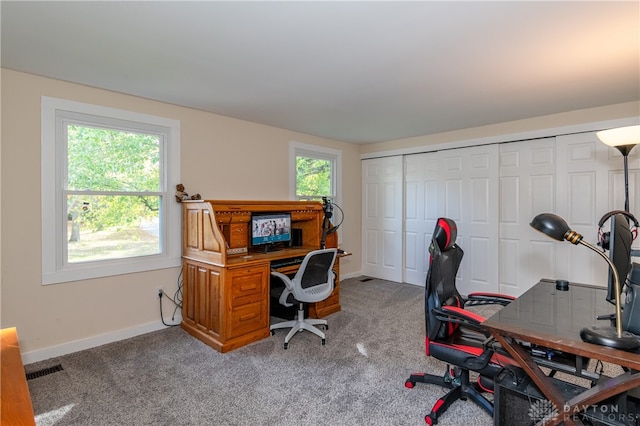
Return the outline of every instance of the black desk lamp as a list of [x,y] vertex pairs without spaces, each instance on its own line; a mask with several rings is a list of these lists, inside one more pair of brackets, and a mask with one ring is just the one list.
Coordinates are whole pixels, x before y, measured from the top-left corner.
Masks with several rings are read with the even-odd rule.
[[629,212],[628,174],[628,155],[635,146],[640,143],[640,125],[633,125],[601,131],[596,133],[596,135],[602,142],[619,150],[624,159],[625,201],[625,211]]
[[631,333],[622,330],[622,322],[620,294],[621,293],[620,282],[617,270],[612,261],[602,252],[596,247],[584,241],[582,235],[570,229],[570,228],[564,219],[552,213],[543,213],[538,215],[531,221],[530,226],[535,229],[556,240],[561,241],[565,240],[570,242],[575,245],[580,244],[589,248],[603,258],[608,264],[613,273],[616,296],[616,327],[606,326],[595,326],[586,327],[581,330],[580,335],[583,341],[590,343],[622,349],[628,350],[640,347],[640,338]]

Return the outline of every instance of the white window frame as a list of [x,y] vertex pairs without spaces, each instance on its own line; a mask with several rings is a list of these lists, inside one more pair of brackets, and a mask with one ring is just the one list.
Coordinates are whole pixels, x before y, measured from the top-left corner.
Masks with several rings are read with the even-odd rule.
[[291,199],[296,200],[301,199],[297,196],[296,189],[296,171],[297,173],[296,160],[296,156],[302,156],[319,159],[328,160],[332,163],[331,178],[331,188],[332,194],[325,194],[331,197],[333,202],[341,206],[341,176],[342,152],[338,150],[291,141],[290,144],[290,185]]
[[[176,120],[123,110],[43,96],[41,102],[41,212],[42,234],[42,285],[97,278],[181,266],[181,212],[179,203],[176,203],[170,189],[180,182],[180,122]],[[67,237],[66,222],[67,214],[64,193],[64,167],[66,167],[66,142],[56,123],[64,117],[78,114],[94,116],[96,124],[123,120],[141,129],[150,127],[162,128],[164,133],[161,156],[161,211],[163,215],[160,226],[161,253],[154,255],[68,264],[64,258],[64,244]]]

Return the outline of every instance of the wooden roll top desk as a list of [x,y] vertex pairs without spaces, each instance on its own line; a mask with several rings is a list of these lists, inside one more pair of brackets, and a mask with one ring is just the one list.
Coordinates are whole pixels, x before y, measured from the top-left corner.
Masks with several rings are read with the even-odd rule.
[[[270,336],[270,273],[272,269],[288,274],[295,273],[299,265],[275,266],[279,260],[304,256],[309,252],[320,248],[324,215],[322,203],[303,201],[234,201],[199,200],[183,202],[183,243],[182,252],[183,274],[182,328],[192,335],[220,352],[226,352]],[[302,245],[269,252],[251,247],[251,217],[253,213],[291,213],[291,228],[301,230]],[[340,311],[339,288],[339,258],[335,261],[336,282],[334,292],[327,300],[309,305],[309,315],[316,318]],[[337,232],[326,237],[326,247],[337,247]]]

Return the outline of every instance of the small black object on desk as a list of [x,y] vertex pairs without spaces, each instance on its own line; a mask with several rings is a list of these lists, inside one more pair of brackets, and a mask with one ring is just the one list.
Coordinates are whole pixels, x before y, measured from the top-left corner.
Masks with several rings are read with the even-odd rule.
[[557,280],[555,281],[556,285],[556,290],[561,291],[568,291],[569,289],[569,282],[566,280]]

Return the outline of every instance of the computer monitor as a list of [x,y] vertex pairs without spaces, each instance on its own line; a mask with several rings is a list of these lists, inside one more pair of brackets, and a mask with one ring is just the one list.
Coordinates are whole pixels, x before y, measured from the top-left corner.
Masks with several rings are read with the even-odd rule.
[[[633,240],[633,236],[627,218],[622,214],[618,213],[611,216],[610,221],[609,248],[609,258],[615,266],[619,276],[621,290],[627,280],[632,265],[631,256],[631,248]],[[609,270],[607,293],[606,300],[614,304],[616,298],[621,296],[615,294],[615,286],[613,277],[613,273]]]
[[290,213],[263,213],[252,215],[251,226],[251,242],[252,246],[263,246],[265,251],[269,251],[279,246],[289,245],[291,238],[291,217]]

